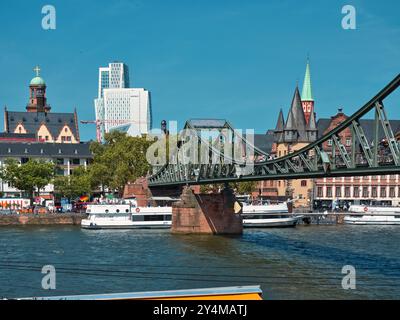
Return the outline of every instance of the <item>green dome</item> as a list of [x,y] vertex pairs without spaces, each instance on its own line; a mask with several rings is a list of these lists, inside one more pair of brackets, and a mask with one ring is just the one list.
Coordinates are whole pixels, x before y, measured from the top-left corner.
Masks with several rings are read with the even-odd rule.
[[31,80],[30,85],[45,85],[45,81],[43,80],[44,79],[38,76],[35,77]]

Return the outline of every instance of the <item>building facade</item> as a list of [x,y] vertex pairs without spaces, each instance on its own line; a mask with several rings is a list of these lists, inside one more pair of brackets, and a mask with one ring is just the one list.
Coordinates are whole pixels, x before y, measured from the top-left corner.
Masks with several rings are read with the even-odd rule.
[[[90,162],[92,158],[92,155],[89,147],[91,143],[67,144],[58,143],[32,142],[25,142],[23,136],[19,142],[15,137],[10,137],[14,140],[11,142],[0,141],[0,168],[4,165],[6,159],[13,158],[20,162],[21,164],[25,163],[30,159],[49,161],[53,162],[57,166],[56,175],[70,175],[74,169],[80,166],[86,167]],[[3,198],[12,197],[19,197],[21,192],[0,179],[0,192]],[[50,196],[54,189],[53,184],[49,184],[40,191],[40,195]]]
[[[4,115],[4,132],[0,134],[0,168],[4,165],[6,159],[13,158],[22,164],[27,162],[30,159],[38,159],[55,162],[57,169],[56,175],[70,175],[75,167],[82,166],[87,166],[92,159],[92,155],[89,148],[90,144],[81,142],[79,135],[78,118],[76,110],[72,113],[63,113],[51,112],[51,107],[47,102],[46,91],[47,87],[45,82],[39,73],[41,68],[35,67],[36,76],[31,81],[29,85],[29,99],[26,107],[26,111],[11,111],[5,108]],[[0,192],[3,197],[19,197],[21,192],[0,179]],[[50,195],[54,190],[53,185],[49,184],[43,190],[39,190],[41,195]]]
[[[347,177],[316,179],[313,192],[314,196],[314,208],[319,210],[346,209],[352,204],[381,205],[392,205],[397,206],[400,202],[399,175],[383,175],[379,176]],[[329,119],[323,118],[318,120],[318,129],[319,137],[330,131],[348,118],[340,107],[337,113]],[[374,120],[362,119],[360,123],[367,138],[372,146],[374,139]],[[352,143],[352,136],[349,128],[339,134],[342,143],[350,154]],[[381,154],[385,154],[387,147],[385,143],[383,130],[380,130],[379,145],[378,149]],[[400,125],[400,120],[391,120],[390,125],[396,133],[396,138],[399,139]],[[332,150],[333,142],[329,140],[322,145],[325,152],[332,156]]]
[[123,131],[132,136],[137,136],[148,133],[151,128],[152,120],[151,109],[150,92],[142,88],[129,88],[129,68],[123,63],[115,62],[110,63],[108,67],[103,67],[99,68],[98,92],[98,97],[94,100],[96,120],[98,122],[100,139],[102,142],[104,139],[104,134],[113,130]]
[[51,107],[47,102],[46,91],[47,87],[45,82],[39,74],[41,68],[35,67],[36,75],[31,81],[29,87],[29,100],[25,111],[10,111],[6,106],[4,110],[4,132],[7,134],[20,134],[35,135],[36,139],[41,142],[54,143],[68,143],[75,144],[80,142],[78,122],[78,117],[75,109],[73,113],[65,113],[51,112]]
[[[289,111],[285,121],[282,109],[280,110],[276,126],[273,132],[274,136],[274,141],[269,152],[273,157],[282,157],[301,149],[317,139],[317,132],[316,117],[314,109],[314,102],[312,94],[310,67],[309,61],[307,61],[306,70],[301,97],[298,86],[296,86]],[[311,201],[313,186],[313,181],[310,179],[302,179],[300,180],[290,180],[262,181],[259,185],[259,194],[266,197],[275,197],[279,199],[286,199],[290,198],[297,199],[294,204],[297,207],[310,207],[312,203]]]

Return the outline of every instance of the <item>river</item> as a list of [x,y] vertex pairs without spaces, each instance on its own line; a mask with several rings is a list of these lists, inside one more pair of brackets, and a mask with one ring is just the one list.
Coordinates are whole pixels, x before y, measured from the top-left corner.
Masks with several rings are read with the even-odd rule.
[[[0,297],[14,298],[19,297],[160,290],[230,286],[239,285],[262,285],[263,299],[400,299],[400,237],[399,226],[386,226],[311,225],[288,229],[245,229],[243,236],[170,235],[169,230],[83,230],[74,226],[0,227]],[[56,272],[56,290],[43,290],[41,284],[43,275],[41,271],[44,265],[54,265]],[[354,266],[356,273],[356,289],[343,290],[342,285],[342,268],[345,264]]]

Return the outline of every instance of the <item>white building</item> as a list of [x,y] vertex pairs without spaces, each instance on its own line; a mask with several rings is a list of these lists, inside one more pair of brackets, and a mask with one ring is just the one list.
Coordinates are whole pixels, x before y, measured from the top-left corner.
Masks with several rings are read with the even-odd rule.
[[129,135],[136,136],[148,133],[151,128],[151,112],[150,95],[148,91],[142,88],[129,88],[129,73],[128,68],[124,63],[114,62],[107,67],[99,67],[98,97],[94,101],[95,106],[96,120],[100,122],[101,136],[101,140],[104,140],[104,134],[113,130],[121,130],[127,132]]

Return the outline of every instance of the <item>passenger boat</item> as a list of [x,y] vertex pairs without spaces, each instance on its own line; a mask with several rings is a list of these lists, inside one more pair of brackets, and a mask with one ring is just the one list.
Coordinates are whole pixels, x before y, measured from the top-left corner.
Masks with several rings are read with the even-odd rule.
[[261,228],[270,227],[295,227],[298,222],[303,216],[295,216],[291,213],[289,213],[288,207],[286,202],[284,203],[276,204],[272,204],[248,205],[244,204],[243,207],[242,218],[243,216],[243,227],[247,228],[252,227],[263,227]]
[[93,204],[87,206],[86,212],[88,215],[87,219],[83,219],[81,222],[81,227],[85,229],[131,229],[142,228],[146,229],[151,228],[170,228],[171,224],[172,211],[172,207],[136,207],[129,204]]
[[353,205],[349,207],[350,215],[344,217],[344,224],[370,225],[400,225],[400,207],[387,207],[371,206]]
[[164,291],[142,292],[113,293],[109,294],[97,294],[61,296],[37,297],[21,298],[17,300],[262,300],[262,291],[260,286],[244,286],[228,287],[212,288],[196,289],[178,290]]

